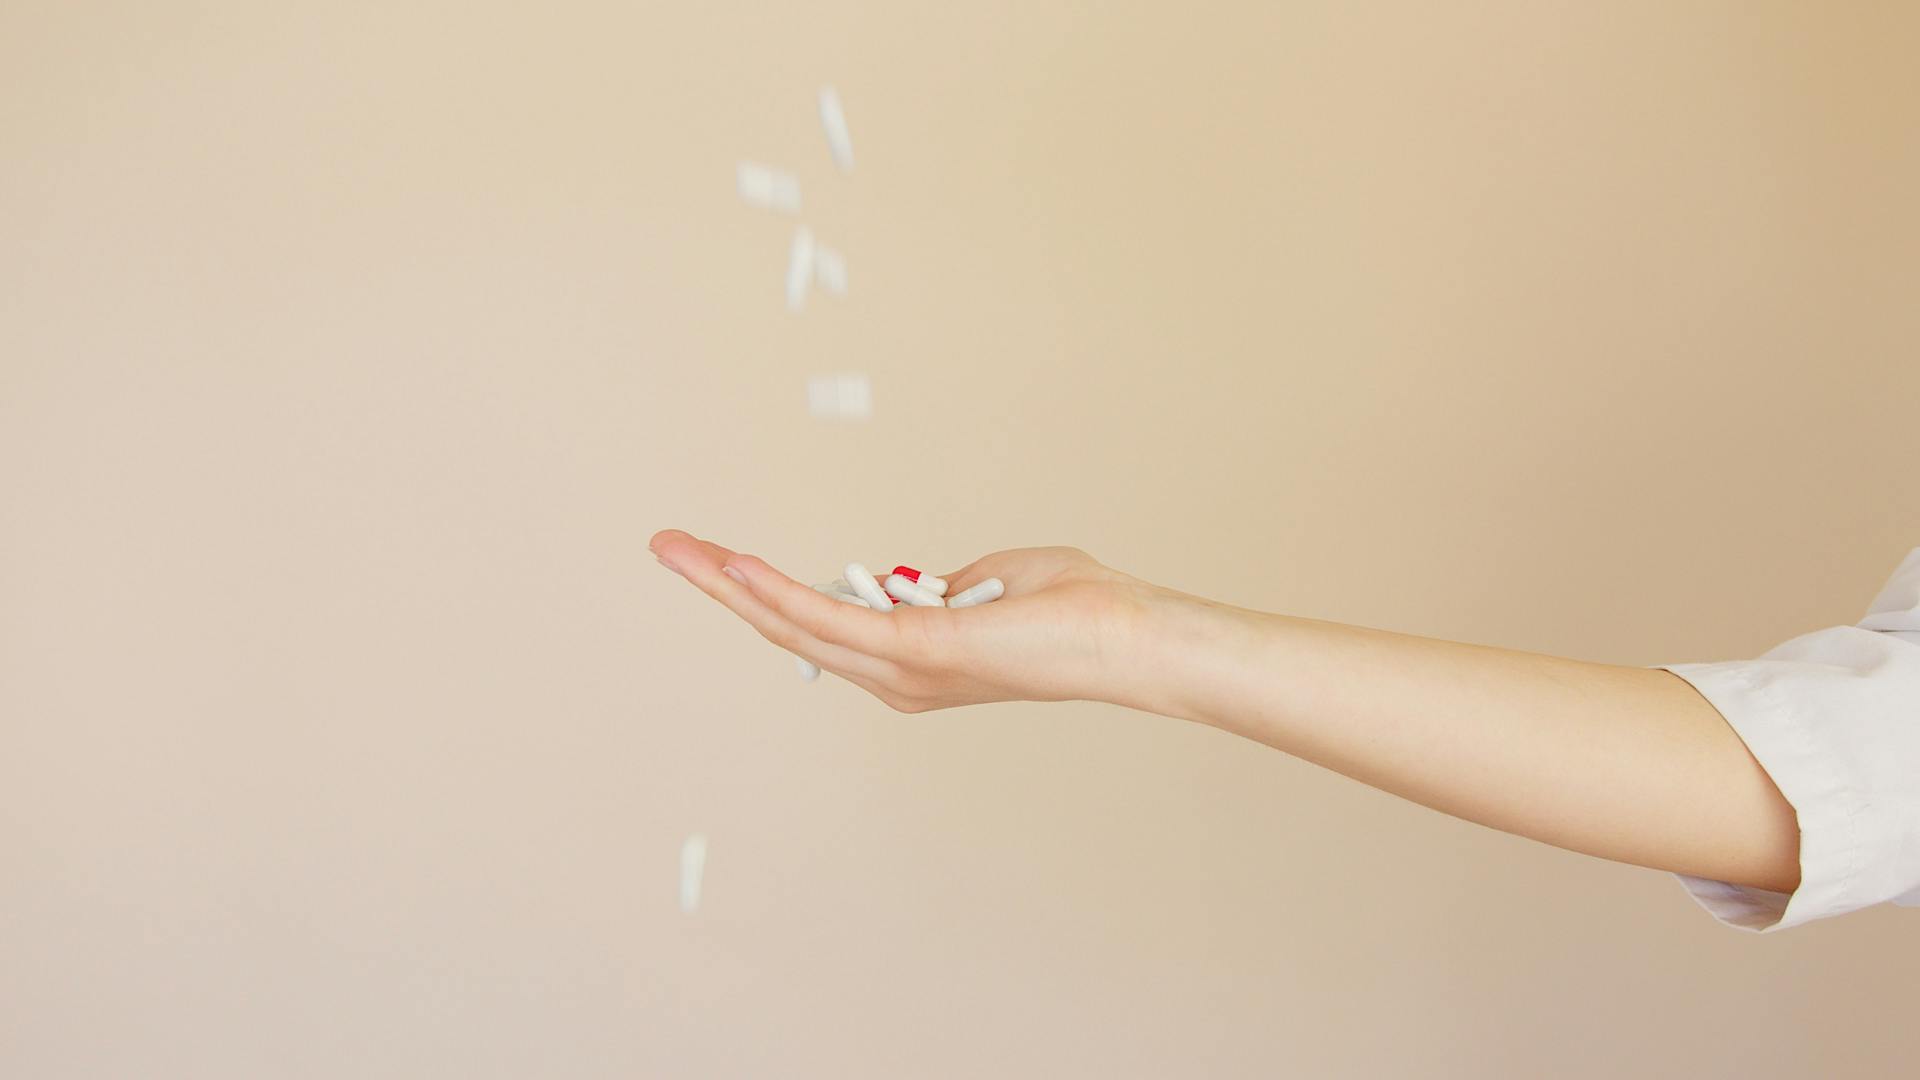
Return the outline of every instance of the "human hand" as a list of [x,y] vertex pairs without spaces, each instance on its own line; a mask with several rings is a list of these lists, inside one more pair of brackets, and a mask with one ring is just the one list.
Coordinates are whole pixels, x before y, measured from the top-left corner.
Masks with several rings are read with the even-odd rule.
[[1144,608],[1159,591],[1152,585],[1103,565],[1084,552],[1069,546],[1017,549],[993,553],[944,576],[951,596],[991,576],[1007,587],[1003,600],[963,609],[899,605],[890,615],[840,602],[790,578],[764,561],[672,529],[655,534],[649,545],[661,562],[742,618],[770,642],[858,685],[898,711],[913,713],[961,705],[1006,700],[1111,700],[1133,667],[1128,658],[1143,621]]

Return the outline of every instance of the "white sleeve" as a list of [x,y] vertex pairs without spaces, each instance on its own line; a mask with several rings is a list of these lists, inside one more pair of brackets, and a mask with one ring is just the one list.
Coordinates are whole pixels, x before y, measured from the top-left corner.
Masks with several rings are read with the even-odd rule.
[[1802,879],[1795,893],[1786,894],[1678,874],[1689,893],[1722,923],[1754,931],[1771,931],[1889,901],[1920,907],[1920,547],[1911,552],[1860,625],[1828,628],[1793,639],[1750,661],[1657,665],[1687,680],[1726,718],[1798,814]]

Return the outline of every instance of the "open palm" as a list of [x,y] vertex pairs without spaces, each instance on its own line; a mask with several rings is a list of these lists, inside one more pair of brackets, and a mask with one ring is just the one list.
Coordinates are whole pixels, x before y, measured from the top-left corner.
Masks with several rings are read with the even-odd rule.
[[660,561],[741,617],[772,643],[866,689],[895,710],[913,712],[991,701],[1096,698],[1118,673],[1118,656],[1153,586],[1105,566],[1081,550],[1069,547],[1022,548],[989,554],[945,576],[951,595],[993,576],[1006,585],[1004,600],[964,609],[900,606],[889,614],[839,602],[783,574],[764,561],[674,529],[656,533],[649,545]]

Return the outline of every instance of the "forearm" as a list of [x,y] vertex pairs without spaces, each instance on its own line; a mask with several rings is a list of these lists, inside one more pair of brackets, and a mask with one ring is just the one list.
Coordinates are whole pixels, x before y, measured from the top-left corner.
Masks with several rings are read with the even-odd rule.
[[1205,723],[1248,737],[1445,813],[1568,849],[1631,863],[1786,892],[1798,882],[1798,831],[1794,811],[1717,711],[1682,680],[1666,671],[1597,664],[1229,608],[1173,593],[1155,593],[1144,603],[1142,621],[1126,650],[1117,703]]

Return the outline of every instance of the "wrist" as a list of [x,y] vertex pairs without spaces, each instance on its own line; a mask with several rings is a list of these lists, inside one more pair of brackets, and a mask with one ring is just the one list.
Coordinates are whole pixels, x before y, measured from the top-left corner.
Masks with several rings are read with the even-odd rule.
[[1114,671],[1104,700],[1130,708],[1217,726],[1224,719],[1218,706],[1237,672],[1244,672],[1269,636],[1265,624],[1274,617],[1155,586],[1146,586],[1137,596],[1121,647],[1116,651]]

